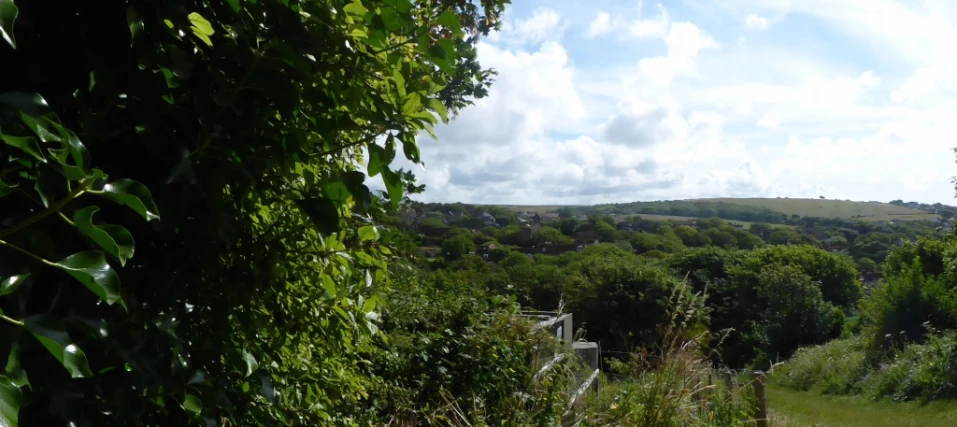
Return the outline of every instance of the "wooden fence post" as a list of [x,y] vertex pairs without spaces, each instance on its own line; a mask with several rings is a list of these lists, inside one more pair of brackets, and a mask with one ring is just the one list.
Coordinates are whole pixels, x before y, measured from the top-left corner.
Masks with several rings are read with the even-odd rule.
[[766,394],[766,376],[764,372],[760,371],[754,371],[755,380],[753,382],[753,386],[755,394],[755,413],[754,417],[756,422],[757,427],[768,427],[767,397]]
[[724,372],[723,378],[725,383],[725,397],[729,402],[733,400],[733,390],[734,386],[733,381],[733,375],[732,371],[728,370]]

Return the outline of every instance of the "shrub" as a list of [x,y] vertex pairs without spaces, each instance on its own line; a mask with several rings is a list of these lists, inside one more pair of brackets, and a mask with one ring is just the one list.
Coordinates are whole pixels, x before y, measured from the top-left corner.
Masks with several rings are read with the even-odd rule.
[[860,382],[868,374],[869,366],[865,357],[863,340],[858,337],[847,339],[835,340],[823,345],[799,349],[786,364],[775,370],[773,377],[776,382],[788,387],[805,391],[815,390],[825,394],[855,394],[860,392],[862,388]]
[[567,381],[549,384],[551,389],[537,389],[533,376],[538,370],[536,363],[538,352],[558,349],[557,339],[539,329],[532,329],[528,323],[515,317],[517,306],[512,299],[495,296],[458,275],[442,278],[426,271],[414,275],[402,274],[385,296],[390,302],[382,312],[381,330],[383,334],[375,349],[368,354],[370,374],[376,381],[376,387],[370,387],[370,396],[363,404],[375,412],[375,418],[383,423],[390,420],[398,425],[447,424],[436,420],[453,412],[443,410],[454,407],[462,421],[481,419],[490,425],[526,425],[554,419],[564,411]]
[[877,359],[896,347],[901,347],[907,343],[923,341],[927,324],[940,328],[957,328],[957,291],[950,280],[925,273],[921,257],[915,257],[909,265],[892,267],[897,274],[884,279],[881,285],[874,289],[862,304],[862,316],[866,325],[864,331],[872,357]]
[[[660,266],[642,263],[640,257],[628,254],[627,256],[582,256],[566,268],[567,279],[564,284],[564,291],[568,299],[569,310],[575,313],[576,323],[583,323],[587,330],[589,340],[601,341],[604,347],[610,350],[625,351],[652,343],[658,326],[667,320],[671,307],[671,297],[676,293],[690,295],[690,291],[685,287],[666,269]],[[705,321],[700,309],[696,314],[696,321]]]
[[895,400],[919,400],[924,401],[936,399],[957,397],[957,333],[949,332],[943,335],[930,333],[925,344],[910,344],[888,365],[883,366],[868,383],[870,395],[880,397],[889,397]]
[[707,361],[703,358],[700,345],[704,337],[695,333],[689,328],[696,323],[696,312],[699,305],[698,297],[686,297],[686,293],[678,292],[672,299],[673,307],[667,320],[658,326],[655,340],[625,360],[612,361],[611,370],[617,379],[604,385],[599,394],[588,399],[581,426],[600,426],[611,425],[645,427],[674,426],[753,426],[751,405],[753,392],[748,386],[731,389],[709,385],[708,378],[716,378]]

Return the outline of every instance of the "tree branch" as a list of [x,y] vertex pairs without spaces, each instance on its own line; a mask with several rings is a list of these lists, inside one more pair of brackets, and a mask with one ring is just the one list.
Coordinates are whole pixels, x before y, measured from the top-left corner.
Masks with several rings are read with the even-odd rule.
[[11,235],[36,223],[50,215],[57,213],[67,204],[87,191],[89,184],[81,184],[77,188],[64,198],[50,206],[50,207],[30,217],[14,226],[0,231],[0,238],[1,238]]

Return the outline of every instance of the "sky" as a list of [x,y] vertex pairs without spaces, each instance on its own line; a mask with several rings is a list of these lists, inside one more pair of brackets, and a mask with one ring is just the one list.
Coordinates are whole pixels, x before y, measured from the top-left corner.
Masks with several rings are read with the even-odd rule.
[[411,166],[427,191],[413,198],[420,201],[495,204],[587,204],[720,197],[804,197],[886,202],[895,199],[953,204],[957,117],[957,1],[836,0],[679,0],[658,2],[591,0],[513,0],[502,30],[478,44],[479,62],[499,72],[488,96],[462,111],[454,121],[436,128],[439,139],[419,138],[424,167]]

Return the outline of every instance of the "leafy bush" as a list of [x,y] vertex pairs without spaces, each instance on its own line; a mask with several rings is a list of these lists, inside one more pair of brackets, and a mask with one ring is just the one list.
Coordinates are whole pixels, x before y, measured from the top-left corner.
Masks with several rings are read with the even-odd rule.
[[673,297],[668,319],[658,326],[654,340],[628,358],[611,362],[611,372],[615,379],[604,383],[598,395],[589,397],[582,419],[582,426],[632,426],[643,427],[676,426],[753,426],[753,392],[749,386],[729,388],[709,384],[709,380],[716,382],[718,376],[702,356],[702,336],[691,329],[697,323],[698,297],[688,297],[686,293],[678,292]]
[[557,339],[541,330],[532,329],[529,323],[515,318],[517,307],[512,300],[491,294],[460,276],[442,279],[420,270],[416,275],[402,274],[384,297],[390,302],[382,312],[382,335],[375,350],[369,353],[369,366],[378,385],[371,389],[366,405],[378,411],[377,419],[412,425],[418,422],[435,422],[438,408],[455,406],[466,420],[481,418],[490,425],[527,425],[557,418],[564,410],[567,381],[556,384],[550,390],[537,390],[533,387],[538,353],[560,350]]
[[775,265],[766,267],[760,274],[757,294],[763,310],[757,317],[752,332],[760,344],[758,348],[768,356],[774,357],[789,357],[800,345],[822,343],[839,335],[845,318],[840,309],[824,301],[819,287],[797,267],[789,265]]
[[857,279],[858,273],[853,260],[845,255],[830,253],[814,246],[789,245],[791,246],[770,246],[757,249],[752,252],[734,269],[733,274],[745,298],[750,299],[757,288],[758,279],[762,271],[769,265],[792,265],[819,285],[824,301],[835,305],[849,312],[855,309],[862,294],[861,286]]
[[894,355],[878,364],[872,364],[867,356],[866,342],[860,337],[833,341],[825,345],[801,349],[786,363],[776,369],[772,377],[779,384],[796,389],[815,391],[827,394],[860,394],[873,399],[888,398],[899,401],[916,400],[952,399],[957,396],[957,332],[929,333],[925,344],[908,344]]
[[[569,311],[575,313],[575,320],[586,328],[588,339],[602,342],[603,347],[610,350],[627,351],[653,343],[658,326],[667,321],[671,308],[672,296],[678,293],[690,298],[690,291],[666,269],[660,266],[643,263],[639,257],[629,254],[620,254],[616,256],[598,256],[591,254],[584,254],[565,268],[567,276],[564,286]],[[695,321],[706,322],[702,307],[697,307]]]
[[[928,323],[936,328],[949,329],[957,327],[957,289],[949,274],[937,276],[924,270],[927,263],[918,255],[907,265],[896,261],[885,268],[891,276],[886,276],[880,285],[874,289],[862,304],[862,317],[865,324],[864,333],[867,338],[872,355],[876,359],[895,348],[901,347],[907,343],[923,341]],[[896,254],[888,258],[897,258]],[[909,252],[905,247],[902,252]]]
[[957,398],[957,332],[948,332],[944,334],[930,334],[925,344],[912,344],[903,349],[889,364],[881,366],[867,384],[870,394],[881,397],[889,397],[895,400],[920,400],[924,401],[945,398]]
[[835,340],[820,346],[800,348],[787,363],[775,369],[773,377],[776,382],[787,387],[805,391],[816,391],[826,394],[856,394],[862,391],[861,381],[868,375],[870,368],[865,356],[863,339],[857,337],[847,339]]

